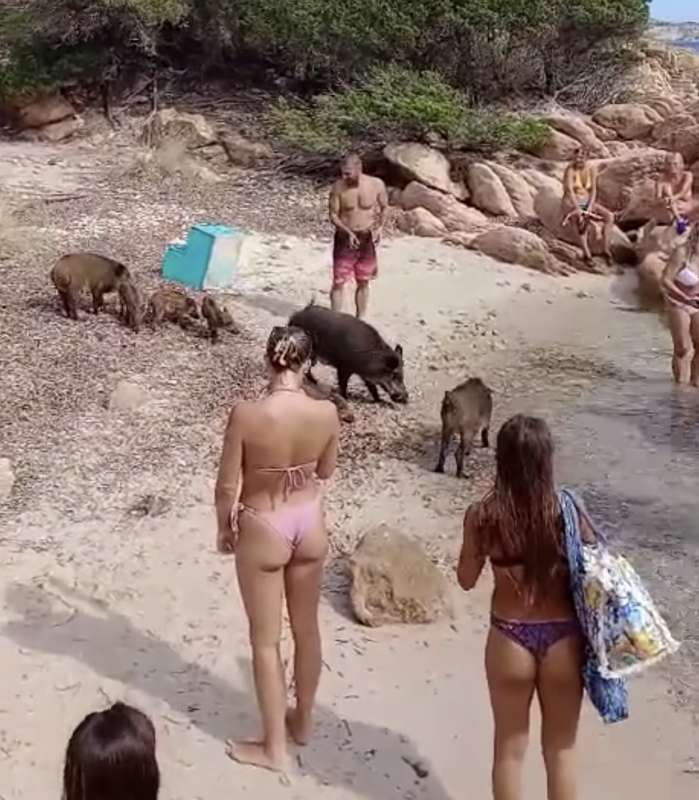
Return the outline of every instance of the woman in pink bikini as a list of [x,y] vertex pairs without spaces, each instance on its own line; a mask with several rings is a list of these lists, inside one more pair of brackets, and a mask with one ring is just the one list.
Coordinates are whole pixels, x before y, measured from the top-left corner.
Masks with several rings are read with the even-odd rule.
[[674,378],[677,383],[690,382],[692,386],[699,388],[699,221],[690,232],[686,242],[677,247],[670,258],[663,274],[661,283],[665,296],[669,322],[673,343],[672,369]]
[[[495,725],[492,779],[494,800],[520,800],[522,767],[528,743],[530,708],[536,693],[542,712],[541,742],[548,782],[548,800],[573,800],[576,796],[575,745],[583,691],[582,674],[582,639],[570,592],[563,523],[553,476],[553,442],[545,421],[519,414],[504,424],[498,435],[496,457],[497,471],[494,488],[482,501],[471,506],[465,514],[463,543],[457,573],[460,585],[467,591],[474,587],[487,560],[491,563],[495,586],[491,606],[491,625],[486,650],[486,670]],[[594,533],[583,518],[581,522],[583,540],[594,543]]]
[[[336,467],[340,425],[334,404],[310,398],[302,391],[303,371],[311,355],[311,342],[304,330],[279,327],[271,332],[266,351],[270,380],[267,396],[255,402],[240,402],[232,409],[225,435],[216,489],[219,552],[235,554],[239,586],[249,621],[255,684],[263,725],[263,738],[255,742],[228,742],[227,753],[234,760],[279,771],[286,767],[287,731],[298,745],[306,744],[311,731],[311,715],[321,669],[321,654],[318,609],[322,571],[328,545],[323,513],[321,491],[317,479],[329,479]],[[296,706],[287,711],[285,683],[279,649],[284,594],[295,644],[294,671]]]

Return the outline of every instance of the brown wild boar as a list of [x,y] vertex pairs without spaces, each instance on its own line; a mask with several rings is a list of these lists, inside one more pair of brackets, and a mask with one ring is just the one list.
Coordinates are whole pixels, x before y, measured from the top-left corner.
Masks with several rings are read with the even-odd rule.
[[140,294],[134,283],[130,280],[126,280],[121,282],[118,289],[119,301],[119,318],[135,332],[139,332],[143,314]]
[[457,477],[463,477],[464,458],[470,451],[473,439],[480,432],[483,448],[489,447],[489,430],[492,413],[492,391],[478,378],[471,378],[449,391],[445,392],[441,408],[442,430],[441,447],[435,471],[439,473],[444,472],[445,460],[450,443],[455,434],[459,434],[459,442],[455,455]]
[[199,318],[199,313],[196,301],[181,289],[173,287],[166,287],[155,291],[150,298],[149,309],[150,321],[153,326],[160,325],[164,321],[176,322],[183,328],[187,327],[192,321]]
[[62,302],[67,317],[77,321],[77,300],[82,289],[88,289],[92,296],[94,313],[97,314],[102,307],[104,295],[117,290],[122,281],[130,279],[130,273],[124,265],[110,258],[92,253],[77,253],[63,256],[55,264],[50,272],[50,276]]
[[321,400],[329,400],[335,404],[339,418],[342,422],[351,423],[355,421],[355,415],[349,403],[342,397],[340,393],[329,386],[321,382],[314,383],[306,377],[304,377],[302,388],[306,395],[314,399]]
[[218,341],[220,329],[229,329],[233,333],[239,333],[239,329],[235,324],[229,311],[224,306],[223,308],[218,305],[213,297],[205,296],[202,301],[201,306],[201,316],[207,323],[211,340],[214,343]]

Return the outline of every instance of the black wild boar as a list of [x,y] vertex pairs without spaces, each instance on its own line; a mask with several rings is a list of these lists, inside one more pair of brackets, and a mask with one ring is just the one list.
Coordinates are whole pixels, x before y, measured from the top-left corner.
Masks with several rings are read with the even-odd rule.
[[77,253],[63,256],[55,264],[50,273],[51,279],[57,290],[67,316],[77,321],[77,300],[82,289],[89,289],[93,299],[93,310],[96,315],[102,307],[104,295],[117,290],[121,282],[130,279],[130,273],[124,265],[110,258],[91,253]]
[[143,314],[140,294],[134,284],[131,280],[126,280],[121,282],[118,289],[119,301],[119,318],[135,332],[139,332]]
[[218,341],[220,329],[228,329],[233,333],[239,333],[238,327],[236,326],[230,313],[225,307],[220,307],[216,302],[213,297],[205,296],[201,304],[201,317],[206,321],[209,331],[210,336],[212,343]]
[[155,291],[150,298],[149,307],[150,322],[153,326],[160,325],[164,321],[176,322],[183,328],[187,327],[192,321],[199,318],[199,313],[196,301],[181,289],[173,287],[167,287]]
[[469,454],[474,437],[480,432],[483,448],[489,447],[489,430],[492,413],[492,391],[478,378],[471,378],[444,394],[441,410],[442,428],[441,447],[435,471],[440,473],[444,472],[445,460],[450,443],[455,434],[459,433],[459,442],[455,455],[457,477],[463,477],[464,457]]
[[[358,375],[364,382],[374,401],[380,402],[378,388],[383,389],[395,403],[408,403],[408,393],[404,384],[403,367],[403,351],[399,344],[393,350],[372,326],[348,314],[333,311],[311,304],[292,316],[288,324],[304,329],[311,336],[313,343],[313,366],[317,360],[336,368],[340,394],[346,399],[348,383],[352,375]],[[309,370],[309,379],[314,380]]]

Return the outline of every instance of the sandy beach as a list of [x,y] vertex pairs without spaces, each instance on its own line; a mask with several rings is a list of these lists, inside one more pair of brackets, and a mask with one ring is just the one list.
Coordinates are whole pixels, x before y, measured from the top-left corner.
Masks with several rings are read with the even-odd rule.
[[[138,218],[123,205],[96,231],[85,208],[74,216],[84,224],[72,226],[57,218],[46,220],[40,258],[23,256],[23,278],[7,263],[0,267],[12,293],[3,368],[9,377],[4,394],[5,448],[15,467],[17,487],[2,514],[0,648],[5,678],[0,696],[0,799],[31,800],[58,797],[63,754],[68,735],[84,714],[120,698],[149,712],[157,727],[164,800],[211,800],[231,796],[321,800],[327,798],[488,800],[491,721],[482,663],[488,611],[489,579],[467,596],[454,585],[455,619],[426,627],[362,629],[348,613],[345,559],[363,532],[383,521],[420,540],[434,561],[451,576],[465,507],[486,490],[492,473],[492,451],[473,450],[467,481],[431,473],[438,450],[439,406],[444,389],[479,374],[495,390],[495,428],[515,410],[534,411],[552,419],[559,443],[562,477],[591,485],[615,483],[640,471],[638,453],[646,453],[647,480],[661,485],[670,450],[650,446],[622,423],[601,423],[591,433],[572,426],[573,410],[595,393],[600,381],[638,376],[666,388],[669,339],[655,316],[619,313],[634,303],[623,282],[597,276],[549,277],[433,241],[406,237],[386,241],[381,248],[381,274],[372,290],[370,319],[390,342],[404,345],[409,407],[372,406],[359,382],[351,387],[357,421],[344,429],[341,468],[326,490],[332,545],[321,612],[324,662],[315,736],[309,747],[295,752],[289,780],[230,762],[223,753],[226,738],[257,733],[246,628],[231,561],[216,554],[212,494],[220,436],[232,396],[230,375],[245,373],[246,394],[262,391],[261,345],[271,327],[314,296],[327,302],[329,238],[266,232],[253,235],[248,263],[226,300],[244,331],[215,348],[178,330],[135,337],[109,317],[72,324],[61,318],[45,277],[48,254],[71,240],[74,249],[109,241],[116,230],[139,236]],[[580,744],[581,797],[690,800],[699,786],[699,739],[694,722],[696,687],[691,640],[679,655],[633,685],[631,721],[606,729],[586,706]],[[649,553],[629,540],[628,550],[682,639],[696,630],[695,539],[683,550]],[[196,205],[169,220],[135,269],[138,280],[153,285],[163,244],[201,215]],[[109,412],[104,402],[118,381],[127,378],[146,386],[150,402],[133,414]],[[9,331],[28,315],[20,294],[63,355],[30,336],[14,349]],[[544,796],[535,718],[527,770],[526,798]],[[165,498],[161,513],[138,517],[133,506],[146,494]],[[621,455],[603,425],[614,425],[628,450]],[[48,411],[21,410],[31,395],[48,402]],[[70,378],[86,358],[91,368],[84,382]],[[308,214],[321,219],[321,205]]]

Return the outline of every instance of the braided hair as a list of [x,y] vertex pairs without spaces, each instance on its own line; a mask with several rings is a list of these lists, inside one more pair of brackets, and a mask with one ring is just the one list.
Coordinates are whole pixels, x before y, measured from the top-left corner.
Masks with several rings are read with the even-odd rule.
[[280,372],[286,370],[299,371],[312,355],[312,342],[310,337],[303,329],[296,327],[273,327],[267,343],[266,352],[269,363],[275,371]]

